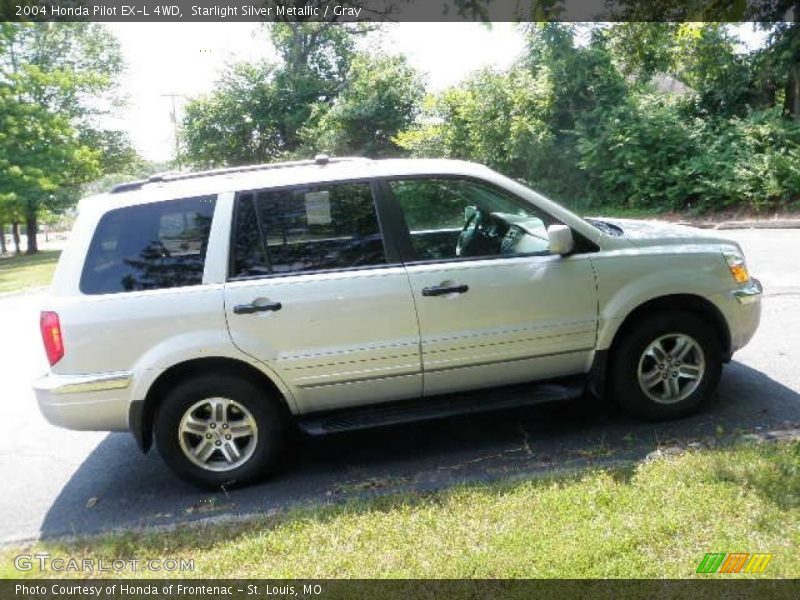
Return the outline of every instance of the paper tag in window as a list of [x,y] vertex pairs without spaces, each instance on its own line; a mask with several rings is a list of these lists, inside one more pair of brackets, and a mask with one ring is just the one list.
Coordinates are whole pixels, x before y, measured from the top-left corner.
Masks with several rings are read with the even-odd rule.
[[320,191],[318,192],[310,192],[305,194],[305,207],[308,225],[326,225],[331,223],[330,200],[328,191]]

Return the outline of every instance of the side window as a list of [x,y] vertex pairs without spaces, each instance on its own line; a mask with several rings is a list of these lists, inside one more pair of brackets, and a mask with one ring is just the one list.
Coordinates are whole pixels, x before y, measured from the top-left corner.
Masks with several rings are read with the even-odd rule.
[[235,217],[233,243],[232,251],[233,261],[231,268],[232,274],[239,276],[254,276],[271,274],[266,260],[266,256],[260,233],[256,215],[254,194],[248,193],[239,196],[237,200],[237,208]]
[[366,183],[345,183],[274,191],[247,192],[238,195],[235,227],[232,245],[233,253],[231,276],[237,277],[310,272],[386,264],[383,240],[380,230],[370,186]]
[[209,196],[138,205],[109,211],[98,222],[81,275],[80,288],[84,294],[102,294],[197,285],[202,282],[206,250],[216,197]]
[[400,206],[407,223],[416,260],[443,260],[472,257],[511,256],[549,253],[546,227],[553,222],[552,218],[533,207],[494,188],[471,180],[443,177],[439,178],[425,178],[389,181],[389,187]]

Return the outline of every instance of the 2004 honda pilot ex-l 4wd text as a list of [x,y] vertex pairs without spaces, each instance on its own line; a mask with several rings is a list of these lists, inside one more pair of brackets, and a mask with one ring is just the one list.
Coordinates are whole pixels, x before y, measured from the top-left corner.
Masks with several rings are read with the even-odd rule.
[[314,434],[569,398],[585,392],[607,396],[645,419],[672,418],[692,413],[714,393],[724,363],[752,337],[760,319],[761,285],[749,276],[740,246],[697,230],[638,222],[583,219],[514,181],[479,165],[460,161],[336,159],[321,156],[314,160],[161,176],[117,186],[110,193],[85,199],[41,314],[41,329],[52,370],[35,384],[40,409],[51,423],[78,430],[130,430],[144,451],[154,442],[170,467],[181,477],[208,486],[249,482],[279,463],[281,444],[290,423]]

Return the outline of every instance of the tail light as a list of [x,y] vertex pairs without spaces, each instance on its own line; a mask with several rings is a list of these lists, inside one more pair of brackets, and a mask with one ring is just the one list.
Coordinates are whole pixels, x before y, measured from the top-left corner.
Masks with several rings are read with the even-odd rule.
[[55,365],[64,355],[64,344],[58,314],[51,311],[42,311],[40,317],[40,327],[46,353],[49,362],[51,366]]

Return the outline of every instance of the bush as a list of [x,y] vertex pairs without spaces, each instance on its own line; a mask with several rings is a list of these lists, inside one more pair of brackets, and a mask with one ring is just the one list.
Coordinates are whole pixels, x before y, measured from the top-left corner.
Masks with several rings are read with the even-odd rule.
[[800,197],[800,125],[782,117],[778,109],[754,112],[744,117],[705,119],[691,115],[682,99],[643,94],[630,100],[627,104],[583,122],[577,129],[580,165],[588,177],[590,198],[594,205],[669,210],[689,210],[700,212],[736,207],[756,211],[781,208]]
[[588,45],[575,44],[575,27],[562,24],[540,24],[527,29],[528,56],[506,71],[485,70],[474,74],[461,84],[425,101],[422,119],[394,139],[400,147],[417,156],[462,158],[484,163],[578,210],[595,212],[605,207],[661,211],[708,211],[734,208],[755,211],[786,209],[800,198],[800,124],[784,116],[779,107],[752,110],[757,90],[750,85],[749,57],[736,53],[733,40],[726,28],[715,24],[685,25],[663,29],[658,39],[672,41],[660,50],[665,62],[657,68],[668,68],[679,92],[658,90],[658,82],[650,84],[654,71],[635,80],[618,65],[633,55],[649,56],[650,37],[632,39],[634,44],[619,56],[619,34],[656,31],[651,28],[592,30]]

